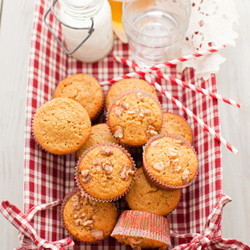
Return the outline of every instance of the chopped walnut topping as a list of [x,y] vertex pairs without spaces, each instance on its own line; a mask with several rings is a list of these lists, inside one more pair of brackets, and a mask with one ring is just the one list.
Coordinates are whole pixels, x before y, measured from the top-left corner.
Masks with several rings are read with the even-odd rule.
[[178,162],[179,164],[179,159],[173,159],[175,160],[171,160],[170,162],[172,166],[177,166]]
[[158,145],[158,141],[154,141],[149,145],[153,147],[159,146]]
[[181,170],[181,166],[175,166],[174,169],[175,172],[179,172]]
[[122,101],[121,106],[124,110],[128,110],[129,108],[129,104],[125,102],[123,102]]
[[103,170],[101,165],[102,163],[101,164],[101,159],[97,157],[97,158],[94,159],[93,163],[94,167],[98,170],[96,171],[102,171]]
[[98,204],[97,203],[95,200],[89,199],[89,203],[94,206]]
[[83,206],[84,204],[84,206],[88,204],[88,198],[85,196],[81,196],[80,200],[82,204]]
[[184,144],[183,143],[183,141],[181,140],[174,140],[174,143],[178,145]]
[[116,116],[121,117],[122,112],[123,114],[124,109],[121,107],[115,107],[114,111],[115,115],[118,115]]
[[107,156],[109,156],[113,154],[113,149],[110,147],[106,146],[101,150],[101,154]]
[[159,172],[162,172],[163,171],[165,167],[163,163],[164,162],[157,162],[159,163],[155,163],[153,166],[153,168]]
[[143,96],[139,91],[136,95],[139,100],[142,101],[143,100]]
[[148,130],[156,130],[156,128],[152,125],[148,125]]
[[73,206],[75,210],[79,210],[81,208],[81,204],[78,202],[73,202]]
[[129,109],[127,113],[130,114],[138,114],[139,113],[139,109],[137,107],[133,107]]
[[115,104],[115,105],[119,106],[120,104],[120,100],[117,100]]
[[104,237],[104,232],[100,230],[94,230],[96,231],[91,231],[90,235],[91,234],[93,236],[95,240],[102,240]]
[[82,178],[81,179],[83,183],[88,183],[91,179],[92,178],[90,174],[90,170],[88,169],[84,170],[81,171]]
[[143,107],[140,108],[140,113],[141,113],[145,116],[147,116],[151,114],[151,110]]
[[88,220],[82,223],[84,224],[82,224],[84,227],[89,226],[93,226],[93,221],[92,220]]
[[187,184],[189,181],[189,170],[187,169],[185,169],[182,174],[182,181],[183,185]]
[[83,225],[84,227],[84,224],[86,220],[87,219],[82,218],[84,219],[77,218],[79,219],[75,219],[74,222],[77,226]]
[[159,134],[158,133],[158,132],[154,130],[147,130],[146,133],[146,137],[149,139]]
[[147,123],[152,123],[153,121],[153,119],[151,117],[147,117],[146,120]]
[[110,161],[106,161],[106,162],[102,164],[102,166],[106,175],[111,174],[113,170],[113,167]]
[[87,217],[86,216],[86,214],[82,211],[78,211],[80,212],[75,212],[73,215],[74,219],[79,219]]
[[116,126],[115,128],[114,137],[119,138],[123,138],[124,134],[123,130],[121,126]]
[[178,156],[178,150],[177,150],[173,148],[168,148],[167,151],[169,155],[174,157]]
[[131,169],[129,164],[127,164],[127,165],[123,167],[122,172],[121,170],[120,175],[121,179],[127,181],[129,179],[129,175],[134,175],[135,172]]
[[74,194],[76,195],[72,196],[71,200],[74,202],[79,202],[79,195],[78,194]]

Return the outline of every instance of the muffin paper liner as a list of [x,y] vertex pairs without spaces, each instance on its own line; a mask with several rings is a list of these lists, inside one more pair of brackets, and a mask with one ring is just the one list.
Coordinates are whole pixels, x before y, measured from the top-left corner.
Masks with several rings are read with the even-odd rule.
[[[62,203],[61,208],[61,220],[64,228],[69,234],[70,238],[75,241],[75,240],[86,243],[91,244],[97,244],[102,241],[108,237],[110,236],[107,236],[101,240],[95,241],[96,242],[83,241],[71,234],[67,228],[64,222],[63,216],[63,212],[66,204],[71,197],[79,191],[81,190],[77,187],[73,189],[65,196],[65,197]],[[118,215],[118,219],[119,217],[119,209],[118,204],[114,203],[115,207],[117,209]]]
[[[135,163],[133,159],[129,153],[122,147],[121,146],[114,143],[101,143],[103,144],[98,144],[94,146],[89,148],[83,153],[81,157],[78,161],[75,168],[75,181],[78,188],[79,188],[82,195],[87,197],[93,200],[101,202],[112,202],[117,200],[124,196],[131,188],[134,182],[136,172],[136,168]],[[134,174],[131,181],[130,185],[124,193],[117,197],[110,199],[102,199],[91,196],[90,194],[85,191],[80,182],[78,172],[80,163],[87,153],[91,151],[93,149],[100,146],[106,146],[104,145],[112,146],[118,148],[124,152],[125,154],[130,160],[132,164],[133,168]]]
[[[127,90],[121,94],[115,99],[112,101],[108,109],[106,114],[106,118],[107,124],[109,128],[112,135],[113,135],[113,133],[110,126],[109,121],[109,117],[110,111],[111,111],[113,107],[116,103],[118,101],[125,96],[129,94],[137,93],[141,93],[150,97],[157,103],[160,108],[162,115],[162,122],[161,127],[158,133],[162,130],[164,120],[163,119],[163,111],[161,103],[157,100],[155,96],[154,96],[150,93],[146,91],[142,90]],[[126,146],[130,148],[135,148],[142,147],[142,146],[146,144],[144,144],[136,146],[131,145],[121,142],[120,138],[116,138],[119,142],[121,145]]]
[[176,135],[168,134],[159,134],[159,135],[154,137],[149,140],[147,144],[143,147],[143,169],[146,177],[152,184],[152,185],[156,186],[165,190],[172,189],[179,189],[187,187],[191,185],[195,180],[198,175],[199,171],[199,163],[196,172],[192,180],[188,183],[187,184],[178,186],[166,184],[159,180],[148,171],[150,170],[148,170],[145,158],[145,153],[148,147],[151,144],[158,139],[165,137],[169,137],[178,140],[182,140],[183,144],[191,148],[193,151],[197,159],[197,163],[198,161],[197,154],[195,150],[188,141],[184,139],[181,137],[177,137]]
[[[186,119],[179,115],[172,112],[166,111],[164,112],[163,113],[163,117],[165,113],[166,113],[178,116],[179,117],[184,121],[186,122],[191,131],[192,135],[192,143],[189,144],[193,145],[193,141],[194,137],[193,139],[193,133],[190,126],[187,121]],[[182,140],[185,141],[187,140],[185,138],[180,136],[181,137],[177,136],[178,137]],[[162,131],[163,127],[162,125],[162,128],[160,132],[160,134],[164,134]],[[163,124],[164,126],[164,123]]]
[[111,234],[112,237],[115,237],[117,235],[121,236],[136,237],[140,237],[154,240],[162,242],[170,246],[170,229],[168,220],[164,217],[159,215],[147,212],[135,210],[126,210],[121,214],[115,227]]

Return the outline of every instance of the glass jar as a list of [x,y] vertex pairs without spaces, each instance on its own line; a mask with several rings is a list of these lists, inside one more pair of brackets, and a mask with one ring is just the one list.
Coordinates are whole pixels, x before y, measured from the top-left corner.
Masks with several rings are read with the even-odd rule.
[[[61,23],[63,37],[65,41],[66,47],[64,50],[78,60],[88,63],[92,63],[100,60],[109,54],[112,49],[114,37],[113,38],[112,20],[111,9],[107,0],[59,0],[60,7],[59,18],[56,17]],[[54,15],[53,7],[50,7]],[[82,43],[82,44],[77,50],[76,48]],[[56,0],[53,5],[58,1]]]

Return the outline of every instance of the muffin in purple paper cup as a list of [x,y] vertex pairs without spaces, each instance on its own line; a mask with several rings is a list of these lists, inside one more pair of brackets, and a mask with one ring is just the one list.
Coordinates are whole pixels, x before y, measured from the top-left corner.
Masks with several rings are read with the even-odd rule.
[[157,135],[160,131],[162,127],[163,121],[163,116],[161,104],[156,99],[153,95],[147,92],[140,90],[130,90],[120,95],[117,99],[115,99],[109,107],[107,114],[107,123],[114,137],[122,144],[128,145],[130,147],[139,147],[147,143],[150,138]]
[[164,135],[161,134],[151,139],[144,147],[143,150],[143,167],[145,175],[150,182],[154,185],[163,189],[178,189],[186,187],[192,184],[196,178],[198,174],[198,159],[195,151],[191,145],[186,141],[173,135],[164,134]]
[[64,226],[72,237],[77,240],[90,243],[97,243],[110,235],[116,223],[118,217],[118,213],[115,204],[111,202],[109,203],[104,203],[92,200],[85,196],[83,196],[78,188],[75,188],[66,196],[64,200],[62,205],[62,209],[61,213]]
[[76,167],[76,171],[75,176],[77,186],[78,186],[83,194],[91,199],[99,201],[107,202],[114,201],[120,198],[126,194],[130,189],[134,181],[134,177],[136,172],[134,162],[131,156],[125,149],[120,146],[116,144],[107,143],[105,144],[99,144],[94,146],[90,148],[84,152]]
[[143,248],[151,249],[158,248],[162,250],[167,249],[170,245],[170,229],[168,220],[164,217],[156,214],[143,211],[131,210],[126,210],[121,214],[115,227],[111,234],[111,236],[117,239],[121,243],[125,245],[130,245],[134,249],[139,250]]

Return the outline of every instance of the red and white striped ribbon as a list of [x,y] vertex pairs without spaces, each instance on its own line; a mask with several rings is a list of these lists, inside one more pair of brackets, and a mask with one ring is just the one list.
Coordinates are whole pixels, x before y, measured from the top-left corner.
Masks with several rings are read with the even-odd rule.
[[[219,100],[231,105],[235,106],[239,108],[241,107],[241,104],[231,99],[227,98],[215,93],[209,91],[203,88],[198,87],[194,85],[173,77],[166,74],[164,74],[158,71],[152,71],[152,73],[161,78],[167,80],[176,84],[183,87],[188,88],[192,90],[203,94],[207,96],[209,96],[217,100]],[[123,58],[117,57],[119,56],[114,56],[114,59],[118,62],[133,68],[133,69],[137,75],[144,76],[145,72],[144,74],[143,69],[139,68],[138,65],[131,61]]]
[[[185,61],[203,56],[206,56],[214,53],[224,48],[226,48],[226,45],[222,45],[218,46],[212,47],[206,50],[200,51],[196,53],[192,54],[176,59],[163,63],[141,70],[141,72],[146,73],[148,73],[155,70],[158,70],[164,67],[168,66],[172,66],[177,64],[181,62],[185,62]],[[101,85],[107,85],[114,82],[119,81],[123,79],[134,77],[138,74],[134,72],[128,74],[101,82]]]
[[171,237],[176,238],[190,239],[190,243],[182,244],[172,249],[175,250],[179,250],[210,249],[209,246],[212,249],[239,249],[250,250],[249,246],[246,245],[239,241],[232,239],[228,239],[226,240],[222,238],[221,225],[222,216],[223,208],[227,203],[231,201],[231,198],[225,194],[223,194],[210,215],[209,216],[206,222],[203,232],[199,234],[197,233],[181,234],[171,231]]
[[0,211],[6,219],[20,231],[19,236],[19,240],[22,246],[16,250],[31,249],[33,249],[32,246],[34,243],[38,249],[43,248],[49,248],[53,250],[64,250],[63,246],[73,246],[74,244],[71,238],[66,238],[58,241],[50,242],[43,239],[38,236],[35,230],[31,224],[30,221],[37,212],[61,204],[62,200],[50,203],[32,207],[27,214],[23,214],[18,208],[7,201],[3,201],[0,206]]

